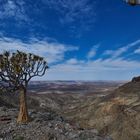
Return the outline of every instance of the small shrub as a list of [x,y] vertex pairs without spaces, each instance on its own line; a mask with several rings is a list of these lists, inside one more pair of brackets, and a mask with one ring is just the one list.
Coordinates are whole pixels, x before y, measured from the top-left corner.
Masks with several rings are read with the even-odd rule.
[[13,139],[16,140],[24,140],[24,137],[22,136],[17,136]]

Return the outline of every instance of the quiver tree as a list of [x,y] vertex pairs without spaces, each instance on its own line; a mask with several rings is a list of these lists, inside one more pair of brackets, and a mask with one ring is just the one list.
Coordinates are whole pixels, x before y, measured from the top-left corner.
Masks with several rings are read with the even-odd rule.
[[17,120],[18,123],[28,122],[29,120],[27,108],[26,98],[26,94],[29,81],[34,77],[39,76],[43,76],[48,68],[47,62],[43,59],[45,58],[29,53],[30,54],[27,54],[23,52],[17,51],[14,53],[12,53],[12,54],[6,51],[2,54],[0,54],[0,89],[3,90],[7,90],[12,92],[14,91],[18,91],[19,93],[20,105],[20,109],[19,114]]

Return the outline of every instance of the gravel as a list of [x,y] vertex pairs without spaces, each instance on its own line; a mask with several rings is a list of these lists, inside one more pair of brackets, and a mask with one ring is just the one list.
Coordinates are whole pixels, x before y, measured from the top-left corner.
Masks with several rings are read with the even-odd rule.
[[100,136],[97,130],[93,129],[87,130],[89,129],[80,128],[78,123],[72,123],[71,125],[70,121],[66,120],[61,116],[53,112],[39,111],[33,110],[29,110],[29,116],[31,117],[31,121],[29,123],[19,124],[16,123],[17,113],[18,115],[18,110],[15,108],[9,109],[5,107],[0,107],[0,140],[113,140],[108,136],[104,137]]

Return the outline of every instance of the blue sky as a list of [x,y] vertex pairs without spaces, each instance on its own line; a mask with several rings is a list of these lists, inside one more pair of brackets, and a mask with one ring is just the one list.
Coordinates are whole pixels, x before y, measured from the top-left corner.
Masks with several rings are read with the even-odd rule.
[[9,50],[13,51],[18,49],[22,51],[34,53],[43,56],[47,59],[50,68],[46,75],[41,80],[129,80],[134,76],[140,75],[140,6],[130,6],[121,0],[49,0],[0,0],[0,53],[4,50]]

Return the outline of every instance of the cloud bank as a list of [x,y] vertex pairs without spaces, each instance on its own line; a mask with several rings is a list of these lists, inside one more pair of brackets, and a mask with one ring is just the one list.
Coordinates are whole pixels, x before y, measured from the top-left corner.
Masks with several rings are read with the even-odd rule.
[[[93,45],[90,50],[85,57],[91,58],[89,59],[78,59],[75,57],[67,58],[66,56],[68,52],[75,52],[79,53],[79,47],[60,43],[54,40],[40,40],[35,38],[31,38],[28,42],[24,42],[18,39],[2,37],[0,39],[0,53],[1,53],[5,50],[12,51],[14,51],[18,50],[32,53],[43,56],[46,58],[50,66],[50,69],[47,74],[42,80],[126,80],[130,79],[135,75],[139,75],[140,66],[140,62],[137,60],[125,59],[120,55],[122,54],[132,47],[133,48],[135,48],[133,53],[139,53],[139,49],[138,44],[140,44],[140,41],[138,40],[120,48],[116,50],[105,50],[102,55],[104,55],[106,52],[111,51],[111,52],[107,58],[96,58],[98,59],[93,58],[97,55],[97,49],[102,46],[98,44]],[[38,80],[40,79],[35,79]]]
[[7,50],[10,51],[14,51],[18,50],[23,51],[29,53],[33,53],[41,56],[46,57],[47,61],[51,64],[52,63],[60,62],[64,60],[65,54],[67,52],[73,51],[77,51],[79,48],[76,46],[75,46],[64,44],[59,43],[55,41],[51,42],[47,40],[40,40],[33,38],[31,38],[28,42],[24,42],[18,39],[10,38],[2,37],[4,38],[0,38],[0,50],[1,54],[2,52]]

